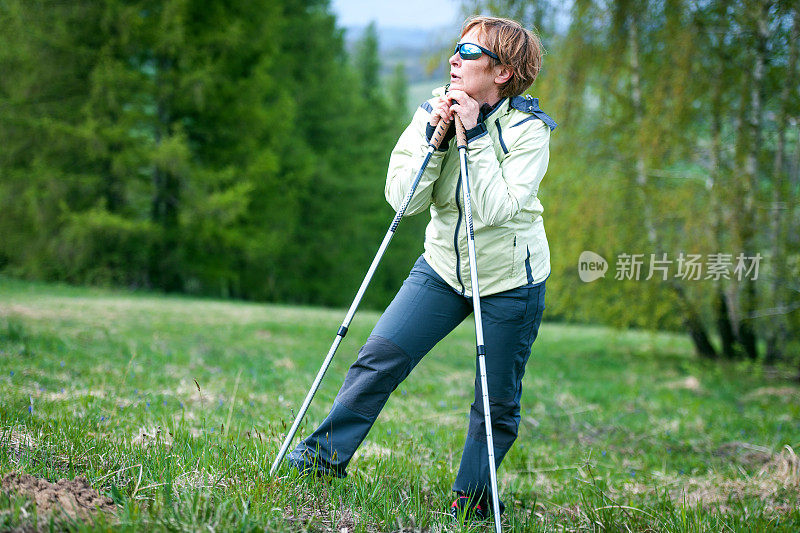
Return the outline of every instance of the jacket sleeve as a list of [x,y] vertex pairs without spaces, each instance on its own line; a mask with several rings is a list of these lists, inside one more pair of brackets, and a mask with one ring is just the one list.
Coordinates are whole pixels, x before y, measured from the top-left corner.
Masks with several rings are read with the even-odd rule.
[[[402,134],[392,152],[390,158],[385,188],[385,197],[389,204],[397,211],[402,204],[427,153],[429,145],[426,135],[426,126],[431,114],[420,106],[416,112],[411,122]],[[432,155],[427,167],[421,178],[413,197],[406,210],[406,215],[413,215],[423,211],[430,205],[432,196],[433,187],[441,172],[442,163],[446,152],[435,150]]]
[[487,134],[471,139],[468,146],[469,171],[473,208],[484,224],[491,226],[500,226],[509,221],[537,195],[539,186],[548,166],[550,129],[542,120],[531,120],[524,125],[526,131],[521,132],[517,140],[510,148],[502,162],[498,161],[491,137]]

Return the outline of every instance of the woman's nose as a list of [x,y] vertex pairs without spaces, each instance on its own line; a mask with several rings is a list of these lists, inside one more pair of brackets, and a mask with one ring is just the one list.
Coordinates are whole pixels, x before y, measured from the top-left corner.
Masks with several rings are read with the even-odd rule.
[[452,66],[457,66],[460,60],[460,55],[456,51],[449,59],[449,64],[454,65]]

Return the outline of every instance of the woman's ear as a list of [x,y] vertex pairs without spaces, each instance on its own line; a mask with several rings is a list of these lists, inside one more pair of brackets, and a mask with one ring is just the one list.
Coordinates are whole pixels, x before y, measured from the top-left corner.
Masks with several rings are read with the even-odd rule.
[[513,71],[512,68],[506,65],[499,65],[495,68],[496,76],[494,80],[496,84],[501,85],[505,83],[511,79],[513,75]]

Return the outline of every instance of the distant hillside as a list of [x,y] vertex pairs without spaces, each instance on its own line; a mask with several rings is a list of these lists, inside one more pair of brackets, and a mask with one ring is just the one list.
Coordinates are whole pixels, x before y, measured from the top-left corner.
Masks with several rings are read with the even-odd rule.
[[[448,50],[454,34],[452,27],[431,30],[388,27],[379,27],[378,32],[382,64],[382,74],[387,77],[393,73],[397,64],[401,63],[405,64],[409,85],[413,85],[421,82],[430,81],[434,83],[446,83]],[[365,26],[350,26],[345,28],[345,38],[347,49],[352,52],[354,44],[362,37]]]

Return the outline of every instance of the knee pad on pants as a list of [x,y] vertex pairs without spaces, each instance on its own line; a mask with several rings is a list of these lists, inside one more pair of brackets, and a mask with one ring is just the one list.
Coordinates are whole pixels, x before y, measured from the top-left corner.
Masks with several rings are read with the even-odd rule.
[[395,344],[381,337],[371,336],[359,352],[358,358],[348,370],[344,383],[339,392],[337,400],[351,410],[368,417],[376,417],[391,394],[397,386],[410,372],[411,359],[402,349]]

